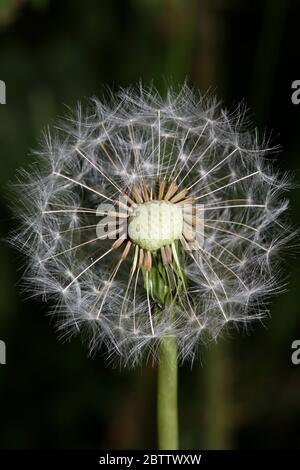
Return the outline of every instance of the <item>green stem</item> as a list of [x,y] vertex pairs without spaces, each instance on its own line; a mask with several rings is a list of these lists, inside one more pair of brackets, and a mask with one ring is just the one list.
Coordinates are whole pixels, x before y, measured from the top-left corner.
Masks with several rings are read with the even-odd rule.
[[172,337],[167,337],[162,340],[159,349],[158,381],[157,400],[158,432],[158,441],[160,450],[178,450],[178,422],[177,389],[177,349],[176,338]]

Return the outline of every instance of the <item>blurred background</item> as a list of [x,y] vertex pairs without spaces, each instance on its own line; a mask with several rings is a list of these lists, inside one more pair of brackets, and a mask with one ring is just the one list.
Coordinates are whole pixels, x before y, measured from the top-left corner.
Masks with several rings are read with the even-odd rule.
[[[299,21],[300,5],[298,0],[92,0],[84,2],[69,0],[0,0],[0,78],[7,86],[7,105],[0,105],[0,228],[0,338],[7,344],[7,366],[0,365],[0,449],[62,449],[147,449],[156,447],[155,399],[156,371],[151,365],[132,371],[106,367],[101,356],[91,359],[79,339],[63,344],[57,341],[44,304],[22,297],[18,284],[22,270],[22,260],[4,241],[9,231],[17,225],[9,208],[9,181],[14,179],[16,168],[30,164],[30,149],[35,148],[42,129],[80,99],[102,93],[104,84],[114,88],[134,83],[141,78],[146,84],[152,80],[163,94],[169,82],[180,83],[186,78],[203,92],[210,88],[230,109],[243,99],[250,109],[250,117],[261,133],[271,134],[273,143],[283,146],[278,160],[280,167],[295,174],[296,184],[300,177],[300,106],[291,104],[292,82],[300,78]],[[284,266],[290,281],[287,290],[272,302],[272,318],[254,326],[249,334],[233,334],[199,353],[199,359],[191,370],[190,366],[181,367],[179,392],[181,448],[231,449],[272,448],[300,448],[300,367],[291,363],[291,343],[300,337],[300,303],[297,293],[300,288],[299,258],[290,254]],[[290,192],[292,221],[299,227],[300,191],[297,187]]]

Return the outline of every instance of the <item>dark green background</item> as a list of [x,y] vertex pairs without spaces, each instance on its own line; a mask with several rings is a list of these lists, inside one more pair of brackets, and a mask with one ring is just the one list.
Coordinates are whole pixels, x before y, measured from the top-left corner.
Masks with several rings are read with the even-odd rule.
[[[105,366],[101,356],[90,360],[79,338],[63,345],[57,341],[53,327],[46,315],[47,307],[38,302],[25,299],[18,287],[23,259],[3,242],[9,231],[17,225],[9,207],[9,180],[14,179],[16,168],[30,164],[30,149],[35,147],[43,127],[65,112],[65,105],[73,106],[79,99],[103,93],[103,84],[116,88],[142,80],[147,84],[152,80],[163,94],[169,81],[177,84],[186,78],[204,93],[210,87],[229,108],[244,99],[251,109],[250,116],[255,126],[273,136],[273,143],[283,146],[278,160],[281,168],[292,172],[299,182],[300,108],[291,103],[291,82],[300,78],[299,27],[299,0],[144,0],[96,1],[0,0],[0,78],[7,84],[7,105],[0,105],[0,130],[1,236],[3,240],[0,246],[0,338],[7,343],[7,366],[0,366],[0,448],[152,448],[156,447],[155,408],[156,371],[150,365],[131,372]],[[251,334],[233,334],[208,349],[199,352],[199,360],[192,369],[187,366],[180,369],[180,401],[181,447],[186,448],[300,448],[300,368],[291,364],[291,342],[300,337],[299,299],[300,287],[299,257],[292,250],[284,265],[290,280],[287,290],[272,302],[272,318],[252,328]],[[290,192],[292,222],[299,227],[300,192],[297,187]]]

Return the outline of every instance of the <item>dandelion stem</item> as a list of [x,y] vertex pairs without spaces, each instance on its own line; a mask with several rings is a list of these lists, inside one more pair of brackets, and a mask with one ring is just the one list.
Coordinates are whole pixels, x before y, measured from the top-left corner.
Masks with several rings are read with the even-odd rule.
[[162,339],[159,348],[158,383],[157,396],[158,437],[159,449],[162,450],[178,450],[178,420],[177,397],[177,346],[175,337],[166,337]]

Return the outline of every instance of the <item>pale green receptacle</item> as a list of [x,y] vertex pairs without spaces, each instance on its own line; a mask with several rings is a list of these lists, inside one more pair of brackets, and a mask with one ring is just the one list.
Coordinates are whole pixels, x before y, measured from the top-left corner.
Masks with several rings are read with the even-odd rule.
[[128,233],[131,240],[145,250],[154,251],[164,246],[172,244],[176,240],[181,238],[183,227],[183,219],[182,208],[179,206],[166,201],[159,201],[155,200],[138,205],[129,219],[128,229]]

